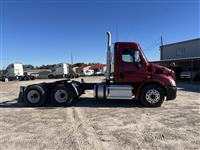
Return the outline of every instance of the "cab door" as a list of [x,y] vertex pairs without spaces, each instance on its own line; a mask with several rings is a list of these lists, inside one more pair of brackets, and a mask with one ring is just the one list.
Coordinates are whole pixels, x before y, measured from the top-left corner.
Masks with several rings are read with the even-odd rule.
[[115,81],[121,83],[136,83],[144,81],[146,76],[146,68],[144,64],[141,59],[141,54],[139,50],[137,48],[130,45],[129,46],[125,45],[118,46],[117,50],[116,50],[118,54],[115,56],[117,57],[115,61],[117,61],[115,68],[116,68]]

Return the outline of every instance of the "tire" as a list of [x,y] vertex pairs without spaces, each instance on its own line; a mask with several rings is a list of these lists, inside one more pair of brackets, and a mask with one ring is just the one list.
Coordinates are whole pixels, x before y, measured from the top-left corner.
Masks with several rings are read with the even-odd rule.
[[148,107],[160,107],[164,101],[164,97],[165,97],[163,88],[159,87],[161,86],[153,85],[149,85],[145,86],[142,90],[140,94],[140,102],[141,102],[143,106]]
[[76,79],[77,78],[80,76],[77,74],[74,75]]
[[52,75],[48,75],[49,80],[50,79],[53,79],[55,77]]
[[24,76],[24,80],[28,81],[29,80],[30,80],[29,76]]
[[30,76],[31,81],[32,80],[35,80],[35,77],[34,76]]
[[73,79],[74,77],[74,75],[72,74],[70,74],[70,78]]
[[19,81],[23,81],[24,79],[24,77],[20,76],[18,78]]
[[44,86],[40,85],[30,85],[32,86],[28,86],[25,91],[23,97],[23,99],[27,105],[28,106],[33,106],[35,107],[42,106],[45,102],[47,98],[48,92],[46,88]]
[[72,94],[69,89],[68,87],[63,84],[60,84],[58,85],[52,90],[51,95],[51,99],[53,104],[57,106],[69,106],[72,102],[73,98]]

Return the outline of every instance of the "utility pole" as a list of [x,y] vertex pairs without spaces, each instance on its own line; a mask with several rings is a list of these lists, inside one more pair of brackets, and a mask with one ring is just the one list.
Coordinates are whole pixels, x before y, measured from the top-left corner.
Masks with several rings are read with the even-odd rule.
[[163,46],[163,39],[161,35],[161,46]]
[[164,59],[162,57],[162,52],[163,40],[162,35],[161,37],[160,50],[160,60]]
[[116,42],[118,42],[118,24],[116,24]]
[[71,65],[73,65],[73,55],[71,51]]
[[71,55],[71,65],[69,71],[71,73],[73,73],[73,68],[72,70],[73,66],[73,56],[72,51],[70,55]]

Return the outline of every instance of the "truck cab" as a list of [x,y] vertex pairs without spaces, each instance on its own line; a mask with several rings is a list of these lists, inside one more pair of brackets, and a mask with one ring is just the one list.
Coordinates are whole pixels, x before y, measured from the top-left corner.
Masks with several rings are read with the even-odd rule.
[[116,83],[139,83],[143,81],[144,81],[147,76],[147,70],[148,63],[141,52],[139,45],[135,43],[121,42],[116,42],[114,48],[114,71],[113,76],[115,84]]
[[176,84],[175,82],[176,80],[174,71],[165,67],[148,62],[148,61],[143,53],[141,48],[139,44],[134,42],[116,42],[114,45],[114,53],[113,57],[114,62],[112,62],[114,67],[115,68],[110,70],[112,70],[111,74],[113,74],[113,83],[116,84],[121,84],[132,85],[135,89],[132,93],[139,99],[140,92],[145,86],[152,85],[162,88],[165,94],[167,100],[175,99],[176,95]]
[[6,71],[6,76],[10,78],[15,78],[21,76],[23,76],[24,72],[23,71],[23,65],[21,64],[11,64],[7,66]]
[[116,44],[115,42],[114,57],[114,67],[113,78],[115,83],[128,83],[128,84],[132,83],[136,84],[140,84],[143,82],[155,82],[164,85],[168,85],[170,86],[172,81],[174,84],[175,79],[175,75],[174,71],[165,67],[148,62],[148,61],[144,55],[139,45],[140,44],[135,43],[117,42]]

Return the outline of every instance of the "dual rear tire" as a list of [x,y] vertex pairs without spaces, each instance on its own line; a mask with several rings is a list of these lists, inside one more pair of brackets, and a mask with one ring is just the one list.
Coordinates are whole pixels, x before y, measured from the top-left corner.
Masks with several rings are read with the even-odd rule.
[[72,103],[73,97],[71,93],[67,87],[63,84],[58,84],[60,85],[55,86],[53,90],[52,89],[51,94],[49,97],[49,92],[45,86],[43,85],[32,85],[27,87],[23,95],[23,98],[27,106],[32,106],[36,107],[41,106],[45,103],[48,98],[50,98],[54,106],[68,106]]

